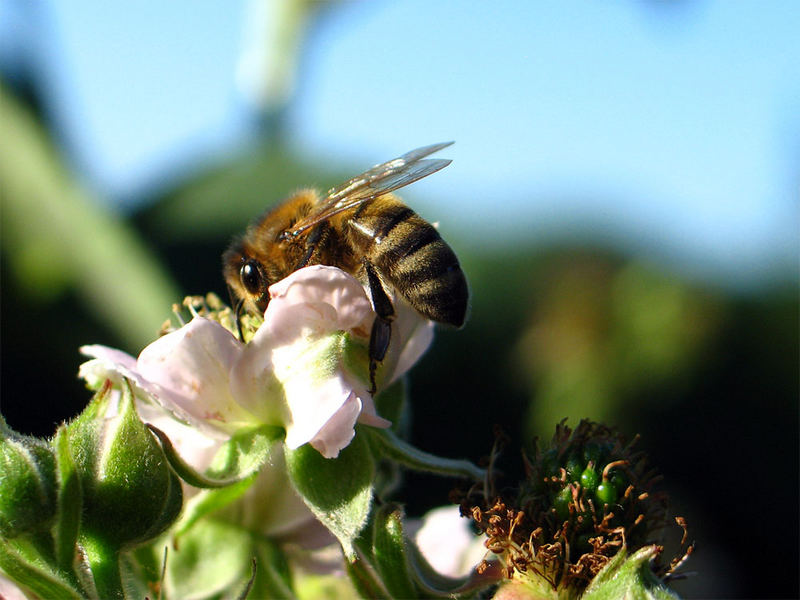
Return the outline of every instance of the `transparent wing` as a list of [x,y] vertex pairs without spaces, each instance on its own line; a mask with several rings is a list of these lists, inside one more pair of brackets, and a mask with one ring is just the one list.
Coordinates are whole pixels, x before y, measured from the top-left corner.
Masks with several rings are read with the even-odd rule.
[[345,183],[330,189],[315,211],[295,224],[292,230],[285,232],[284,236],[293,237],[299,235],[316,225],[344,211],[350,210],[367,201],[408,185],[433,173],[449,165],[452,160],[442,159],[426,159],[426,157],[450,145],[454,142],[445,142],[422,147],[408,152],[397,158],[375,166]]

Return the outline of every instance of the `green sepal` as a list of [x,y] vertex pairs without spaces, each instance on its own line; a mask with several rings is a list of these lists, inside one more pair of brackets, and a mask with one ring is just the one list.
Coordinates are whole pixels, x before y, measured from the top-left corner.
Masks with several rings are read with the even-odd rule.
[[[251,562],[251,574],[249,579],[245,583],[241,591],[233,597],[233,600],[246,600],[253,589],[257,573],[257,562],[255,558]],[[282,595],[281,598],[289,598],[289,596]],[[271,595],[267,597],[273,597]]]
[[181,517],[174,529],[176,538],[180,538],[196,524],[202,518],[230,504],[240,498],[250,487],[256,479],[256,474],[226,487],[203,490],[188,501]]
[[388,594],[381,581],[379,581],[374,570],[364,558],[357,554],[345,559],[345,569],[350,582],[358,593],[358,597],[373,600],[380,600],[388,598]]
[[366,431],[377,458],[384,458],[395,461],[404,467],[412,470],[433,473],[447,476],[468,478],[479,481],[485,477],[486,471],[466,460],[450,459],[438,457],[420,450],[402,440],[390,430],[373,428]]
[[18,542],[0,537],[0,571],[20,586],[23,591],[30,592],[41,598],[56,600],[68,600],[81,599],[87,597],[74,587],[61,572],[53,568],[34,551],[30,548],[26,548],[25,542]]
[[615,600],[619,598],[624,598],[632,600],[675,600],[679,597],[668,588],[653,572],[651,568],[651,563],[660,550],[654,545],[641,548],[628,557],[626,549],[622,548],[594,578],[583,594],[582,600]]
[[407,557],[406,541],[403,528],[403,511],[399,505],[391,503],[382,506],[376,511],[372,528],[372,554],[374,558],[376,569],[390,595],[395,598],[413,598],[418,596],[413,580]]
[[268,458],[272,445],[285,434],[281,428],[267,425],[237,432],[220,448],[207,472],[203,474],[196,470],[182,458],[174,447],[166,434],[154,426],[148,425],[149,429],[157,436],[172,467],[181,479],[190,485],[201,489],[226,487],[241,481],[257,472]]
[[57,492],[55,458],[51,449],[44,441],[31,437],[18,434],[10,429],[4,421],[0,421],[0,501],[0,535],[11,538],[24,534],[32,534],[48,530],[53,521],[57,507]]
[[52,443],[57,462],[58,488],[58,509],[56,521],[52,531],[55,545],[55,555],[56,561],[60,568],[71,572],[75,570],[78,559],[77,543],[80,530],[83,507],[83,496],[80,478],[75,465],[66,428],[62,425],[58,428]]
[[350,444],[334,459],[325,458],[308,443],[295,450],[285,449],[286,461],[289,477],[295,489],[315,516],[338,538],[348,559],[354,559],[355,554],[353,543],[366,523],[371,503],[375,470],[375,463],[362,429],[360,429]]

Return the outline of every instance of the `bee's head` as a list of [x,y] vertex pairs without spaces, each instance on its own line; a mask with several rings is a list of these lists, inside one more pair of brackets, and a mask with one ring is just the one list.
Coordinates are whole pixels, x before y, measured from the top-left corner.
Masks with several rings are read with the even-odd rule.
[[233,244],[223,255],[223,272],[236,312],[243,310],[263,315],[269,301],[269,286],[280,279],[275,268],[263,260],[255,257],[248,249],[245,243],[240,241]]

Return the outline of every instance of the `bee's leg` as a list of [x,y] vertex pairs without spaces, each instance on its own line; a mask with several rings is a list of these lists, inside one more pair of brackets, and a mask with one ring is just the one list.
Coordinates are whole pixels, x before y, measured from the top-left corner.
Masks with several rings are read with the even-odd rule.
[[371,394],[375,394],[376,390],[375,376],[378,363],[382,361],[386,355],[391,337],[391,324],[395,316],[394,308],[378,276],[374,266],[364,257],[363,264],[367,277],[373,307],[376,313],[376,317],[373,323],[370,336],[369,353],[370,362],[369,369],[370,376]]
[[306,252],[295,268],[297,270],[308,265],[321,239],[324,232],[324,224],[320,224],[313,228],[306,241]]

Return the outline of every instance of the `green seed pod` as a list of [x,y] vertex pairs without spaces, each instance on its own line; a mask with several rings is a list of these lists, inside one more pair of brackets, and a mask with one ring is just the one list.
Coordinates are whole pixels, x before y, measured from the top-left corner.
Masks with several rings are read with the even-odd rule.
[[595,468],[590,465],[581,473],[580,482],[583,488],[587,490],[587,492],[593,492],[597,487],[600,477]]
[[572,502],[572,489],[570,485],[566,485],[557,493],[554,499],[553,504],[556,511],[556,514],[560,520],[565,521],[570,518],[570,512],[569,507]]
[[597,487],[595,494],[597,499],[601,505],[612,504],[616,502],[618,498],[618,491],[615,485],[609,481],[602,481]]

